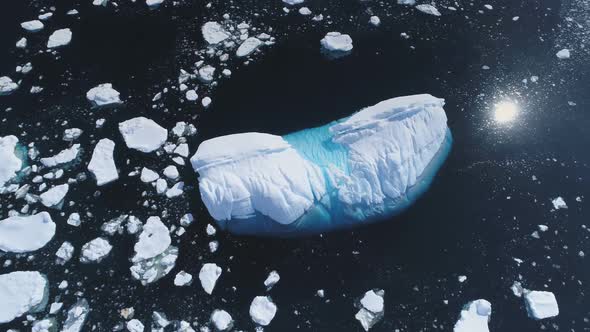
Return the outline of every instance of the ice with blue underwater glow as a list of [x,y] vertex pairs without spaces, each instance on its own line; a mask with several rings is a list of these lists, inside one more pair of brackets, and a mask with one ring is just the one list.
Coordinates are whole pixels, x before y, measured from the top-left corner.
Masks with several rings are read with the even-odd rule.
[[317,128],[306,129],[283,136],[251,132],[218,137],[202,142],[190,162],[199,175],[199,186],[201,197],[210,214],[222,228],[238,234],[277,236],[290,236],[311,234],[362,225],[394,215],[406,208],[424,192],[449,153],[452,141],[444,108],[444,100],[427,94],[420,94],[389,99],[355,113],[351,116]]

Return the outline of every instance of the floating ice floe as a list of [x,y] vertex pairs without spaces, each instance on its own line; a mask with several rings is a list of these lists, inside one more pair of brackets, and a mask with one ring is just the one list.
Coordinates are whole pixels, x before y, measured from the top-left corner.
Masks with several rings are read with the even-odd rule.
[[215,22],[206,22],[202,27],[202,34],[207,43],[212,44],[217,44],[225,40],[231,36],[219,23]]
[[222,269],[214,263],[205,263],[202,267],[199,273],[199,279],[201,283],[202,288],[204,289],[207,294],[212,294],[214,288],[218,279],[222,273]]
[[193,278],[191,274],[184,271],[180,271],[175,277],[174,281],[174,285],[177,286],[183,286],[190,285],[192,281]]
[[365,331],[367,331],[383,318],[384,314],[384,290],[370,290],[365,293],[358,304],[359,310],[355,316],[355,317],[361,324]]
[[304,3],[304,0],[282,0],[285,4],[294,6],[295,5],[301,4]]
[[143,332],[145,327],[144,326],[138,319],[131,319],[131,320],[127,322],[126,327],[129,332]]
[[122,103],[119,92],[112,88],[112,83],[105,83],[97,86],[89,90],[86,94],[86,98],[94,105],[101,107],[102,106],[106,106],[120,104]]
[[140,178],[141,181],[145,183],[150,183],[159,179],[159,174],[154,171],[145,167],[143,167],[141,171]]
[[397,0],[397,3],[401,5],[403,5],[414,6],[416,2],[416,0]]
[[55,319],[53,318],[47,318],[45,319],[44,319],[33,322],[31,329],[31,332],[51,332],[56,331],[57,327],[57,323]]
[[320,43],[322,47],[322,50],[329,52],[334,52],[347,53],[353,50],[353,46],[352,39],[349,35],[338,32],[328,32],[323,39],[321,39]]
[[568,208],[566,203],[563,198],[559,196],[552,200],[552,204],[555,210],[563,209],[567,209]]
[[27,47],[27,39],[24,37],[23,37],[17,41],[15,45],[18,48],[23,49]]
[[568,49],[562,49],[556,53],[556,57],[560,59],[569,59],[570,57],[570,50]]
[[22,168],[22,163],[21,159],[15,154],[18,141],[18,137],[11,135],[3,137],[0,137],[0,160],[3,160],[0,163],[0,188],[4,187],[5,184],[16,176],[17,172]]
[[227,311],[223,310],[214,310],[212,314],[210,319],[213,325],[217,331],[227,331],[231,329],[233,324],[233,320],[231,316]]
[[276,314],[277,310],[277,307],[269,296],[257,296],[252,301],[249,309],[249,313],[253,322],[261,326],[268,326],[271,322]]
[[119,123],[119,130],[123,137],[127,147],[146,153],[152,152],[160,148],[165,142],[169,132],[152,120],[144,117],[137,117],[132,119]]
[[53,32],[50,36],[47,43],[47,47],[50,48],[55,48],[67,45],[71,42],[72,34],[71,30],[68,28],[64,28],[66,29],[60,29]]
[[88,302],[84,299],[79,299],[68,311],[66,320],[63,324],[61,332],[81,332],[90,310]]
[[379,17],[377,16],[371,16],[369,20],[369,23],[374,26],[379,26],[381,23],[381,21]]
[[249,37],[239,46],[236,52],[236,56],[239,57],[245,57],[249,55],[254,52],[257,48],[261,46],[263,43],[262,41],[255,37]]
[[98,186],[101,186],[117,180],[119,177],[115,163],[113,154],[114,152],[115,144],[112,140],[104,138],[100,140],[96,145],[93,152],[92,157],[88,165],[88,169],[94,176]]
[[78,157],[80,150],[80,144],[75,144],[68,148],[61,151],[57,154],[51,157],[41,158],[40,161],[44,166],[49,167],[54,167],[74,161]]
[[110,252],[112,248],[110,244],[105,238],[99,237],[83,245],[81,249],[81,254],[80,261],[83,263],[90,263],[99,262],[107,256]]
[[150,217],[142,228],[142,231],[134,248],[135,254],[131,260],[133,264],[130,269],[132,276],[144,284],[155,282],[170,272],[174,266],[178,255],[178,249],[171,245],[171,239],[168,228],[162,223],[159,217]]
[[84,131],[78,128],[67,128],[69,129],[65,129],[62,138],[64,141],[71,142],[77,140],[82,134],[83,132]]
[[28,216],[13,216],[6,219],[0,220],[0,250],[6,252],[19,253],[23,253],[35,251],[45,246],[53,237],[55,233],[56,226],[48,212],[41,212],[34,215]]
[[19,85],[17,83],[13,82],[11,78],[7,76],[4,76],[0,77],[0,96],[5,95],[11,94],[13,92],[18,89]]
[[63,185],[58,185],[51,188],[39,196],[42,204],[47,207],[59,208],[69,190],[69,184],[61,184]]
[[21,25],[22,28],[30,32],[36,32],[41,30],[44,28],[44,24],[39,20],[31,20],[33,21],[22,22]]
[[93,0],[93,5],[98,6],[105,6],[107,5],[109,0]]
[[441,14],[438,10],[437,8],[432,5],[428,4],[420,4],[415,6],[416,9],[423,13],[435,16],[441,16]]
[[45,307],[48,301],[49,292],[47,278],[42,274],[35,271],[18,271],[0,275],[0,323],[7,323],[27,313],[33,313],[42,311]]
[[248,133],[223,136],[204,141],[191,159],[192,166],[199,174],[199,185],[201,197],[210,214],[221,228],[242,234],[271,235],[300,235],[359,225],[401,212],[425,191],[450,150],[451,138],[443,108],[444,100],[428,95],[416,95],[390,99],[365,109],[349,117],[321,127],[303,130],[283,137],[259,133]]
[[542,291],[535,291],[523,290],[524,298],[526,307],[529,317],[539,320],[552,317],[558,316],[559,312],[557,301],[554,294],[552,292]]
[[165,0],[146,0],[146,4],[151,8],[156,8],[160,6],[164,1]]
[[62,265],[66,263],[73,257],[74,249],[73,245],[70,242],[64,241],[56,253],[57,260],[56,260],[58,264]]
[[490,303],[482,298],[471,302],[465,305],[460,314],[459,318],[454,327],[453,332],[489,332],[488,324],[491,314],[492,309]]
[[277,271],[271,271],[268,276],[264,282],[265,287],[269,290],[277,283],[279,282],[280,278],[280,276]]

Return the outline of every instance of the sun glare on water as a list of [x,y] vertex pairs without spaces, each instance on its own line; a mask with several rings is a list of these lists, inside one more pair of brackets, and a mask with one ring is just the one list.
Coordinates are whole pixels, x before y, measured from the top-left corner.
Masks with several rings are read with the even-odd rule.
[[502,124],[509,123],[515,120],[518,114],[519,108],[515,102],[511,101],[502,101],[504,102],[497,103],[494,108],[494,118],[496,122]]

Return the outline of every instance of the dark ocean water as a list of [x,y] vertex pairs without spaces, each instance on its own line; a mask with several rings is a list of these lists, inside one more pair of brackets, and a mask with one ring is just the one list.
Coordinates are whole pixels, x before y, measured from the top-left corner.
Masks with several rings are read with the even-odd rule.
[[[149,327],[152,310],[164,312],[170,319],[206,323],[213,309],[226,309],[233,317],[238,329],[255,330],[247,311],[253,296],[266,294],[262,283],[271,269],[280,272],[281,280],[270,293],[279,310],[267,331],[361,331],[353,304],[367,289],[385,289],[385,318],[370,331],[451,331],[463,304],[482,297],[492,303],[491,331],[590,331],[589,314],[590,268],[578,251],[590,252],[589,232],[582,226],[589,223],[590,69],[587,45],[590,20],[587,1],[489,1],[495,9],[487,11],[480,2],[461,2],[459,13],[445,10],[439,19],[384,1],[308,1],[309,8],[330,17],[316,24],[298,14],[282,15],[280,0],[217,2],[206,11],[202,2],[167,3],[156,11],[147,10],[144,3],[121,2],[118,9],[93,7],[89,1],[10,1],[0,12],[0,75],[14,76],[14,66],[31,61],[35,67],[17,93],[0,98],[0,136],[15,134],[24,143],[34,142],[44,156],[55,153],[68,146],[60,138],[64,128],[79,127],[86,131],[80,139],[87,163],[94,141],[106,137],[114,140],[121,180],[99,190],[91,180],[72,188],[67,199],[77,203],[52,214],[58,226],[56,238],[31,258],[4,256],[14,262],[0,273],[31,268],[47,274],[51,283],[51,301],[57,295],[67,308],[82,292],[93,308],[84,330],[110,331],[121,319],[119,309],[134,306],[137,318]],[[117,131],[118,122],[143,114],[170,129],[178,120],[194,123],[200,133],[189,141],[192,155],[201,141],[220,135],[249,131],[267,132],[279,135],[324,124],[385,99],[415,93],[428,93],[446,100],[445,108],[454,140],[452,152],[428,192],[405,213],[386,222],[359,229],[303,239],[259,239],[217,234],[220,250],[210,254],[205,226],[213,221],[200,202],[195,175],[189,165],[180,170],[187,187],[185,199],[168,202],[155,201],[156,209],[143,208],[145,185],[124,176],[137,166],[164,168],[170,161],[128,150]],[[199,26],[228,12],[234,17],[273,27],[278,41],[245,66],[240,67],[212,93],[213,103],[208,110],[182,103],[177,93],[167,94],[157,109],[151,109],[153,94],[175,84],[180,68],[188,69],[195,60],[192,51],[203,44]],[[135,238],[129,235],[112,236],[113,252],[101,264],[81,265],[76,256],[65,268],[54,264],[54,253],[65,239],[77,248],[100,234],[100,224],[125,212],[143,218],[166,211],[175,216],[192,211],[197,221],[176,241],[181,251],[175,269],[159,282],[145,287],[131,277],[129,269]],[[538,322],[527,317],[523,302],[508,289],[518,279],[529,289],[554,291],[561,310],[558,317]],[[213,261],[225,269],[212,296],[206,295],[197,282],[188,288],[173,286],[174,275],[182,269],[197,277],[201,264]],[[321,55],[318,42],[326,32],[335,30],[349,33],[355,42],[352,54],[332,62]],[[115,110],[91,110],[85,98],[86,90],[102,82],[112,82],[126,102]],[[43,32],[30,36],[27,51],[15,50],[14,43],[24,34],[19,25],[50,6],[58,8]],[[71,44],[53,55],[40,52],[50,31],[69,26],[75,34]],[[519,104],[517,118],[505,124],[494,121],[494,104],[508,99]],[[79,229],[65,224],[66,216],[75,211],[93,213]],[[570,208],[553,212],[551,199],[562,195]],[[4,218],[12,207],[10,200],[0,196],[0,216]],[[572,59],[559,61],[554,54],[562,48],[572,48]],[[370,11],[381,17],[382,25],[378,29],[367,24]],[[530,236],[540,223],[550,227],[538,240]],[[46,88],[40,95],[27,94],[32,83]],[[108,119],[101,130],[92,129],[97,118]],[[66,292],[56,289],[62,279],[71,284]],[[64,15],[72,7],[80,11],[78,18]],[[3,328],[25,328],[19,319]],[[315,295],[318,289],[326,290],[324,300]],[[400,37],[401,31],[411,35],[409,40]],[[466,282],[458,282],[459,275],[467,276]]]

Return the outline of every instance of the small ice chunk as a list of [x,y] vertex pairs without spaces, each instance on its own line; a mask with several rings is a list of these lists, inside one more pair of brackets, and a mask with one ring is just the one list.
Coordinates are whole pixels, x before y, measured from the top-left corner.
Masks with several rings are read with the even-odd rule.
[[568,49],[562,49],[556,53],[557,58],[562,59],[569,59],[570,57],[570,50]]
[[81,255],[80,260],[82,263],[86,263],[99,262],[109,254],[112,248],[110,244],[106,239],[99,237],[83,245],[81,249]]
[[262,326],[266,326],[270,324],[274,317],[277,311],[277,306],[273,302],[271,298],[266,296],[256,296],[253,300],[250,306],[249,311],[252,320],[257,324]]
[[397,2],[399,5],[403,5],[414,6],[416,2],[415,0],[397,0]]
[[114,152],[115,144],[112,140],[104,138],[100,140],[95,147],[91,160],[88,165],[88,170],[93,174],[96,179],[98,187],[117,180],[119,177],[115,163],[113,154]]
[[81,299],[69,309],[66,320],[63,325],[61,332],[81,332],[90,310],[88,302],[84,299]]
[[215,67],[211,66],[212,65],[207,65],[202,67],[198,70],[199,78],[202,82],[207,83],[211,83],[214,79]]
[[149,153],[154,151],[161,147],[165,142],[169,132],[152,120],[144,117],[137,117],[132,119],[119,123],[119,130],[121,133],[127,146],[128,147],[145,153]]
[[322,48],[328,51],[341,52],[350,52],[353,48],[352,39],[349,35],[345,34],[341,34],[340,32],[330,32],[325,35],[325,37],[320,41]]
[[360,308],[355,317],[361,324],[365,331],[367,331],[371,328],[378,322],[381,320],[384,314],[384,290],[369,290],[364,294],[359,303]]
[[198,99],[198,95],[195,90],[191,89],[189,90],[187,90],[185,94],[185,98],[189,101],[196,101]]
[[520,282],[516,281],[514,281],[512,286],[510,288],[514,295],[518,297],[522,297],[524,290]]
[[63,306],[63,303],[61,302],[55,302],[50,305],[49,313],[51,314],[55,314],[60,311]]
[[230,314],[224,310],[215,310],[212,314],[210,319],[217,331],[225,331],[230,330],[233,324],[233,320]]
[[51,157],[41,158],[40,161],[44,166],[49,167],[55,167],[59,165],[64,164],[71,162],[77,158],[79,154],[80,150],[80,144],[75,144],[68,148],[61,151],[57,154]]
[[524,291],[524,298],[527,310],[529,317],[539,320],[542,319],[558,316],[559,310],[557,302],[555,296],[552,292],[544,291]]
[[190,282],[191,284],[193,278],[192,275],[184,271],[180,271],[175,277],[174,281],[174,285],[177,286],[183,286],[190,285]]
[[[3,160],[0,164],[0,188],[4,187],[6,183],[16,176],[17,172],[21,169],[22,165],[21,159],[15,154],[18,141],[18,137],[11,135],[3,137],[0,137],[0,160]],[[0,81],[0,90],[1,92],[2,86]]]
[[189,153],[189,148],[188,144],[184,143],[180,144],[179,144],[177,148],[174,149],[174,153],[183,157],[188,157]]
[[5,252],[22,253],[35,251],[43,247],[52,239],[55,234],[56,226],[48,212],[41,212],[34,215],[28,216],[13,216],[6,219],[0,220],[0,250]]
[[169,179],[174,180],[178,178],[179,177],[179,173],[177,168],[175,167],[177,166],[169,165],[171,166],[167,166],[163,171],[164,176],[165,176]]
[[26,30],[30,32],[36,32],[41,30],[44,28],[44,24],[39,20],[30,20],[32,21],[23,22],[21,23],[21,27]]
[[302,4],[305,1],[303,0],[283,0],[283,1],[285,4],[293,6],[294,5]]
[[141,171],[140,180],[145,183],[150,183],[159,179],[159,174],[154,171],[148,168],[144,167],[143,167]]
[[492,310],[490,302],[483,299],[479,299],[468,303],[461,311],[460,316],[453,329],[454,332],[489,332],[488,324]]
[[67,220],[67,224],[75,227],[80,226],[81,222],[81,219],[79,214],[74,212],[70,214]]
[[265,287],[269,290],[277,283],[278,283],[280,279],[280,274],[279,276],[278,272],[273,270],[273,271],[270,272],[268,276],[264,282]]
[[178,257],[178,248],[170,245],[164,252],[152,258],[135,262],[131,267],[130,270],[133,277],[138,280],[144,285],[154,282],[165,276],[174,268],[176,260]]
[[74,252],[74,248],[72,244],[70,242],[66,241],[62,243],[62,244],[56,253],[57,259],[57,263],[62,265],[69,261],[72,257]]
[[187,213],[180,218],[180,224],[185,227],[189,226],[193,223],[194,219],[194,217],[191,213]]
[[379,17],[377,16],[371,16],[369,20],[369,23],[374,26],[379,26],[381,23],[381,21]]
[[[17,89],[19,85],[17,83],[13,82],[11,78],[7,76],[4,76],[0,77],[0,96],[5,95],[11,94],[13,92]],[[9,137],[11,136],[6,136]]]
[[84,131],[78,128],[69,128],[64,130],[64,135],[63,133],[62,139],[69,142],[73,141],[77,139],[82,135],[83,132]]
[[489,4],[484,4],[484,7],[489,10],[493,10],[493,6]]
[[312,11],[307,7],[300,7],[298,11],[300,15],[307,16],[312,14]]
[[48,12],[46,13],[45,13],[38,15],[38,19],[43,21],[47,20],[53,16],[53,13],[52,12]]
[[0,324],[10,322],[28,312],[37,312],[43,310],[47,303],[49,290],[48,289],[48,281],[44,275],[35,271],[18,271],[0,275]]
[[166,197],[171,198],[177,197],[183,194],[184,184],[184,182],[179,182],[175,184],[172,187],[166,191]]
[[161,5],[164,1],[165,0],[146,0],[146,4],[151,8],[155,8]]
[[236,56],[239,57],[245,57],[249,55],[254,52],[257,48],[261,46],[263,43],[262,41],[255,37],[249,37],[239,46],[236,52]]
[[27,39],[24,37],[23,37],[17,41],[15,46],[18,48],[23,49],[27,47]]
[[138,319],[133,319],[129,321],[128,321],[126,325],[127,330],[130,332],[143,332],[145,327],[144,326]]
[[219,23],[211,21],[212,22],[206,22],[202,27],[201,31],[204,38],[208,44],[217,44],[225,40],[231,36]]
[[118,104],[122,103],[119,92],[112,88],[112,83],[105,83],[97,86],[89,90],[86,95],[87,99],[94,105],[101,107],[111,105]]
[[199,278],[202,286],[206,293],[212,294],[217,281],[223,271],[220,267],[213,263],[205,263],[202,267],[199,273]]
[[211,101],[212,101],[210,97],[204,97],[201,101],[203,107],[208,108],[211,103]]
[[415,6],[416,9],[423,13],[435,16],[441,16],[441,14],[436,7],[433,6],[429,4],[420,4]]
[[58,185],[53,187],[47,191],[41,194],[40,197],[41,203],[47,207],[55,207],[59,205],[64,199],[69,190],[69,184]]
[[135,254],[131,261],[136,262],[153,258],[163,253],[171,244],[171,239],[168,228],[163,224],[159,217],[149,217],[143,228],[143,230],[139,237],[138,242],[134,245]]
[[50,36],[47,43],[47,47],[50,48],[55,48],[67,45],[71,42],[72,34],[71,30],[68,28],[64,28],[66,29],[60,29],[53,32]]
[[206,228],[206,231],[207,235],[212,236],[214,236],[216,234],[216,230],[215,227],[210,224],[208,224]]
[[562,197],[558,197],[554,199],[553,198],[552,203],[553,205],[555,210],[562,209],[566,209],[568,208],[566,203]]

